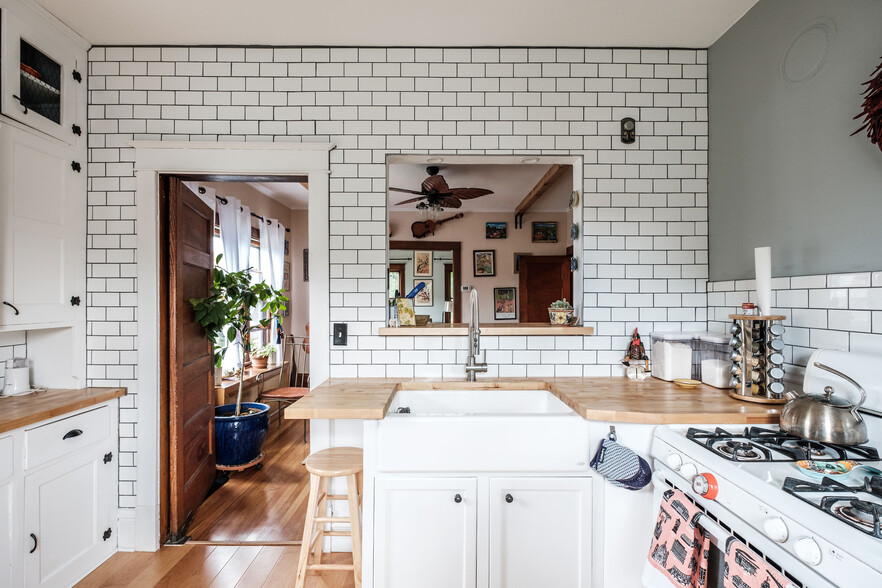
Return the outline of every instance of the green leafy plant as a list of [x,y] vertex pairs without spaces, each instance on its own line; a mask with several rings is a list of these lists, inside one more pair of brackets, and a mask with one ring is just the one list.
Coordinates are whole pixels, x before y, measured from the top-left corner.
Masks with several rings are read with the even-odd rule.
[[554,301],[556,302],[551,303],[550,308],[560,310],[573,310],[573,306],[565,299]]
[[261,348],[251,352],[251,357],[268,357],[276,352],[276,346],[271,343],[268,343]]
[[[202,298],[193,298],[189,300],[195,311],[195,319],[203,328],[208,339],[212,342],[215,365],[219,367],[230,344],[238,338],[243,343],[240,358],[243,365],[249,331],[257,327],[250,324],[250,308],[260,306],[262,312],[270,314],[259,322],[261,328],[267,326],[273,317],[277,316],[285,310],[288,299],[283,293],[263,281],[251,283],[251,268],[230,273],[218,266],[223,256],[218,254],[213,274],[213,283],[209,296]],[[240,415],[243,390],[244,370],[240,370],[235,415]]]

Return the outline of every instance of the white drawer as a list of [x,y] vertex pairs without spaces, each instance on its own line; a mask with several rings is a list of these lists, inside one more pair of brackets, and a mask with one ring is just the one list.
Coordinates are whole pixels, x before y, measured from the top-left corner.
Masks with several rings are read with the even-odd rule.
[[14,445],[12,436],[8,434],[8,436],[0,438],[0,480],[3,480],[12,476],[14,472]]
[[111,431],[110,411],[108,405],[48,423],[25,431],[25,469],[33,468],[108,438]]

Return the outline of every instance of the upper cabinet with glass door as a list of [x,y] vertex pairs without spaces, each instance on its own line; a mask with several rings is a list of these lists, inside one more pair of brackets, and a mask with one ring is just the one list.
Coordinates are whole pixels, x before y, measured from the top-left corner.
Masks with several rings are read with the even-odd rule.
[[51,15],[39,15],[30,8],[13,4],[10,10],[3,1],[2,22],[2,91],[0,102],[2,114],[72,145],[85,144],[85,117],[87,52],[86,45],[62,27],[47,26],[47,19],[52,19]]

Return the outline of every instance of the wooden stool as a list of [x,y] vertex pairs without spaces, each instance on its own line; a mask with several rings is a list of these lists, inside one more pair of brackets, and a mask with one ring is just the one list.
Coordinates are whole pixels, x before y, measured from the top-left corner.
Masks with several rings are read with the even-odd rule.
[[[359,512],[360,498],[358,490],[358,476],[363,470],[363,452],[361,448],[347,447],[337,447],[316,452],[307,457],[305,465],[310,474],[310,491],[295,588],[304,588],[307,570],[353,570],[356,588],[361,588],[361,525]],[[321,564],[324,536],[351,536],[353,564]],[[347,501],[349,506],[349,517],[326,517],[326,500]],[[327,495],[329,478],[346,476],[347,488],[347,495]],[[330,523],[349,523],[350,531],[325,530],[325,525]],[[309,554],[314,551],[314,563],[309,564]]]

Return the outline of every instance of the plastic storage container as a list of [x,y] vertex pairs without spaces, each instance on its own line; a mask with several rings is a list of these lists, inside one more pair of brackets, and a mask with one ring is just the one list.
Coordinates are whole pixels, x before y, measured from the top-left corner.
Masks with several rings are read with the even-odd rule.
[[688,379],[698,378],[693,372],[693,344],[694,334],[681,332],[651,333],[651,348],[652,376],[663,380],[670,381],[681,378]]
[[700,352],[700,379],[704,383],[717,388],[725,389],[732,388],[730,383],[732,377],[730,371],[732,364],[730,357],[731,350],[729,343],[730,336],[726,334],[708,333],[701,333],[698,337]]

